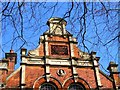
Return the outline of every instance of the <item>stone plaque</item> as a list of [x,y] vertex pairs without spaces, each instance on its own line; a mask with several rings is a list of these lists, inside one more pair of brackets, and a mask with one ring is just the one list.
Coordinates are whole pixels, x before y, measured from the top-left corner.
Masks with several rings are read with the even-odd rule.
[[63,45],[51,45],[51,54],[54,55],[68,55],[68,47]]

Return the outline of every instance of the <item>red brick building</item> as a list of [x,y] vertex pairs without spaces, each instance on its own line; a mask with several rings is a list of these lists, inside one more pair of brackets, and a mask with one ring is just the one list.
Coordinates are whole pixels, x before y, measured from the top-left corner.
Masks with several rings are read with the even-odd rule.
[[43,33],[43,34],[40,38],[39,46],[34,50],[27,51],[25,48],[21,49],[21,60],[20,67],[16,70],[14,70],[14,67],[17,61],[17,54],[12,50],[10,50],[10,53],[6,53],[5,55],[5,59],[1,60],[0,61],[0,82],[1,88],[5,89],[8,88],[13,88],[17,89],[26,88],[32,89],[33,88],[36,90],[84,90],[97,89],[95,90],[103,89],[101,90],[108,89],[113,89],[117,90],[118,89],[120,85],[119,78],[119,74],[117,68],[118,65],[113,62],[110,62],[108,69],[110,73],[110,77],[102,72],[99,68],[98,62],[100,58],[96,56],[96,52],[87,53],[83,52],[77,47],[77,43],[76,38],[73,37],[65,28],[65,27],[67,23],[66,21],[60,18],[51,18],[47,23],[48,27],[49,25],[49,30]]

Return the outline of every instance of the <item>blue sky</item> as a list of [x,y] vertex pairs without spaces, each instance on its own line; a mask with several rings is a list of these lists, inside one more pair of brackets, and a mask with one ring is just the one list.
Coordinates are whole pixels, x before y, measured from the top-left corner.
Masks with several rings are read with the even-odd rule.
[[[3,20],[2,23],[2,29],[1,27],[2,33],[2,55],[1,59],[2,58],[4,57],[4,53],[9,52],[10,49],[13,49],[18,55],[18,59],[17,63],[16,68],[18,68],[20,63],[20,51],[19,47],[21,47],[25,40],[27,42],[23,47],[29,50],[35,49],[38,45],[40,35],[44,34],[42,33],[49,29],[46,23],[50,17],[64,17],[66,10],[68,11],[72,5],[70,2],[49,2],[43,3],[38,5],[37,3],[31,4],[31,2],[27,3],[24,3],[24,7],[21,8],[23,19],[24,24],[23,25],[23,35],[24,39],[18,37],[18,34],[21,34],[21,25],[20,20],[21,22],[20,16],[17,9],[17,3],[15,3],[14,10],[11,14],[13,15],[13,19],[9,18],[9,17]],[[105,11],[103,7],[100,3],[96,2],[98,3],[93,3],[94,9],[95,18],[94,16],[95,21],[95,24],[94,22],[93,17],[91,14],[91,12],[88,12],[86,16],[86,31],[87,31],[85,35],[85,43],[89,50],[89,51],[93,51],[97,52],[97,56],[101,58],[99,62],[103,67],[100,66],[102,70],[106,73],[108,73],[105,71],[108,65],[111,60],[117,63],[118,63],[118,40],[116,39],[112,42],[106,45],[105,44],[115,37],[118,34],[119,30],[120,29],[115,30],[118,26],[118,24],[116,24],[118,21],[118,15],[116,10],[114,11],[109,11],[109,15],[107,20],[105,15]],[[81,50],[86,52],[87,50],[83,47],[82,42],[82,38],[80,34],[79,33],[83,25],[80,25],[80,18],[77,17],[83,16],[82,15],[84,10],[83,7],[83,2],[76,2],[75,4],[74,2],[74,7],[72,11],[71,10],[71,14],[70,18],[66,18],[64,19],[68,22],[66,28],[66,29],[73,34],[74,37],[77,37],[78,45],[78,46]],[[105,4],[107,9],[118,9],[117,5],[116,7],[117,2],[113,2],[109,3],[103,3]],[[87,7],[89,10],[87,11],[91,11],[92,7],[92,1],[91,3],[87,3]],[[10,3],[9,7],[13,7],[12,6],[14,3],[15,2],[11,3]],[[13,23],[11,20],[15,20],[15,26]],[[6,14],[7,12],[8,14],[9,10],[5,12]],[[97,26],[95,26],[95,25],[96,22]],[[81,20],[82,22],[83,24],[83,20]],[[82,33],[83,34],[84,33],[83,30]],[[4,3],[3,6],[5,5]],[[53,6],[56,5],[55,7]],[[30,7],[32,6],[33,8]],[[107,24],[105,23],[108,22]],[[99,36],[96,35],[98,34]],[[78,5],[79,3],[79,7]],[[16,30],[15,28],[16,26]],[[14,38],[14,42],[13,40]]]

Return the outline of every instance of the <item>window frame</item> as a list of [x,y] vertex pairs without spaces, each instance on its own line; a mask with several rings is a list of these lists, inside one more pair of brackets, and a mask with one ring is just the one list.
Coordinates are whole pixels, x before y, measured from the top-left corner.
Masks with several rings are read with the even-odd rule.
[[[73,83],[69,85],[67,90],[71,90],[70,88],[71,88],[72,86],[77,85],[82,88],[78,90],[80,90],[82,89],[82,90],[86,90],[83,84],[80,83]],[[74,90],[73,88],[72,90]],[[76,90],[76,89],[75,90]]]
[[[48,85],[52,86],[53,87],[52,89],[47,89],[47,90],[57,90],[57,86],[52,83],[47,83],[47,82],[44,83],[40,85],[39,90],[45,90],[43,89],[43,86]],[[54,88],[54,89],[53,89]]]

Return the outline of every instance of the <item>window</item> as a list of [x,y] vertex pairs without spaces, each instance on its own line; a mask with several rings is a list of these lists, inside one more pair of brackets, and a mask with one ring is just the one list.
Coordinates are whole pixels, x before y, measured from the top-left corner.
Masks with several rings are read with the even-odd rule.
[[68,55],[68,47],[67,46],[59,45],[51,45],[51,54],[54,55]]
[[71,84],[68,89],[69,90],[85,90],[84,86],[83,85],[78,83],[73,83],[75,84]]
[[57,87],[54,85],[50,83],[45,83],[40,86],[40,90],[57,90]]

